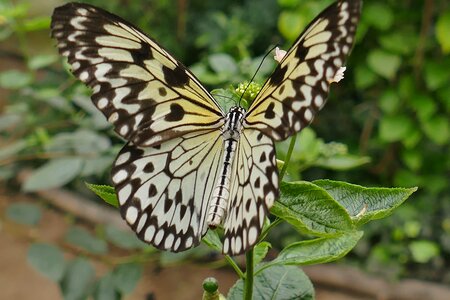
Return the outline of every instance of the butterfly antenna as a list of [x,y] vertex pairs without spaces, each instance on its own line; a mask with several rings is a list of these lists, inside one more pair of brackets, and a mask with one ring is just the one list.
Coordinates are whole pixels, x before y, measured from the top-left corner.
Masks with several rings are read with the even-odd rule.
[[267,57],[268,55],[272,53],[275,48],[279,46],[277,45],[276,45],[268,51],[264,56],[258,66],[254,74],[244,90],[244,91],[241,95],[239,99],[238,105],[240,106],[241,101],[245,93],[254,79],[261,67],[264,61]]

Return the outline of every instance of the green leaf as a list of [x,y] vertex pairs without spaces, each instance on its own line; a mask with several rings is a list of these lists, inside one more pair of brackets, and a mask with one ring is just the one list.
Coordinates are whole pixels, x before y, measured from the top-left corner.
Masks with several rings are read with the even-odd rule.
[[12,70],[8,71],[5,71],[0,73],[0,87],[7,89],[19,89],[28,86],[32,83],[33,77],[31,73],[24,72],[17,70]]
[[368,163],[371,161],[370,157],[362,157],[354,155],[346,154],[348,155],[337,155],[330,157],[322,157],[317,160],[313,165],[334,170],[341,170],[343,171],[355,168]]
[[362,65],[357,65],[355,71],[355,76],[354,78],[356,87],[360,90],[366,89],[367,88],[371,86],[377,82],[377,75],[370,69],[364,64],[360,64]]
[[348,183],[328,180],[316,180],[313,183],[323,188],[337,201],[346,208],[356,226],[360,226],[372,220],[384,218],[392,213],[394,209],[400,205],[413,193],[418,189],[416,188],[368,188]]
[[417,149],[404,149],[401,154],[402,159],[409,169],[416,171],[417,171],[422,167],[423,163],[423,155],[421,151]]
[[107,203],[117,208],[119,207],[119,203],[117,197],[114,187],[106,185],[99,185],[87,183],[85,183],[87,187],[103,200]]
[[60,285],[65,300],[84,300],[89,293],[93,285],[94,281],[95,272],[91,264],[86,259],[80,258],[76,258],[69,264],[67,270],[63,279]]
[[28,250],[27,259],[29,264],[35,268],[38,271],[48,278],[56,282],[60,281],[63,277],[65,269],[65,263],[63,254],[61,250],[57,247],[52,245],[41,243],[33,243]]
[[50,26],[50,17],[44,16],[40,16],[38,17],[26,19],[21,24],[18,30],[29,31],[47,30]]
[[38,224],[42,216],[41,208],[35,204],[31,203],[19,202],[9,204],[6,210],[6,216],[10,219],[20,224],[28,225],[32,226]]
[[439,145],[444,145],[449,143],[450,133],[450,124],[449,119],[450,118],[438,115],[431,118],[422,124],[425,134],[434,142]]
[[80,173],[83,163],[82,158],[76,157],[65,158],[53,159],[32,172],[30,176],[24,182],[22,187],[23,191],[28,192],[50,189],[60,187],[70,182]]
[[430,117],[436,112],[437,108],[436,104],[437,104],[431,96],[426,94],[418,93],[414,93],[409,100],[416,113],[421,121],[427,122]]
[[282,182],[280,188],[281,192],[281,196],[271,209],[271,213],[285,220],[296,228],[300,232],[323,236],[329,236],[344,231],[348,231],[353,229],[353,225],[351,220],[345,209],[337,202],[322,188],[312,183],[299,181],[288,183]]
[[408,31],[404,30],[400,32],[396,30],[396,31],[383,35],[379,37],[379,41],[383,48],[384,49],[396,54],[405,55],[412,54],[417,47],[417,43],[418,41],[416,32]]
[[225,111],[229,111],[229,110],[232,106],[236,106],[238,104],[239,98],[232,90],[228,89],[216,89],[211,92],[211,93],[218,102],[221,108]]
[[379,101],[379,105],[382,111],[387,113],[390,114],[397,112],[400,107],[400,99],[397,93],[394,89],[389,88],[384,91],[380,97],[378,101]]
[[380,30],[385,30],[390,29],[392,25],[394,20],[394,14],[391,8],[386,3],[378,2],[370,2],[363,6],[363,11],[362,15],[365,17],[364,20],[367,23]]
[[113,280],[117,290],[123,295],[131,293],[135,288],[142,275],[143,270],[142,265],[137,264],[133,263],[123,264],[116,267],[113,271]]
[[302,14],[300,14],[296,11],[290,11],[282,11],[279,16],[278,23],[278,28],[283,37],[290,41],[294,41],[302,31],[308,22]]
[[125,230],[120,230],[113,226],[107,226],[105,231],[105,235],[106,239],[114,245],[121,248],[129,250],[136,249],[148,249],[153,248],[142,241],[141,241],[131,229],[124,231]]
[[367,62],[370,68],[377,74],[387,79],[392,80],[395,76],[401,64],[401,57],[397,55],[386,52],[382,50],[377,49],[370,52],[367,57]]
[[70,227],[65,236],[65,241],[70,244],[78,248],[80,248],[92,253],[97,254],[103,254],[107,253],[108,249],[106,242],[95,237],[91,233],[84,229],[79,227]]
[[49,55],[39,55],[31,57],[28,62],[28,67],[31,69],[36,70],[41,68],[46,67],[52,64],[58,60],[58,56],[56,55],[51,54]]
[[94,300],[119,300],[121,299],[120,295],[115,289],[115,287],[112,273],[108,273],[102,277],[97,283],[96,289],[94,295]]
[[[310,300],[314,299],[314,289],[312,284],[309,279],[300,268],[293,266],[273,266],[256,275],[254,278],[253,299],[262,299],[281,300],[287,299]],[[229,291],[227,298],[227,300],[243,300],[243,288],[244,286],[242,278],[235,283],[235,284]]]
[[211,54],[208,58],[209,64],[214,72],[219,73],[224,73],[228,75],[232,75],[237,73],[238,72],[238,68],[236,63],[233,57],[227,54],[223,53],[219,53],[215,54]]
[[450,28],[450,12],[448,9],[447,11],[439,15],[435,28],[436,32],[436,37],[441,47],[443,53],[447,54],[450,53],[450,34],[449,36]]
[[388,116],[386,115],[380,120],[379,135],[382,140],[386,142],[392,142],[399,141],[407,137],[412,130],[415,125],[411,119],[407,115],[399,115]]
[[254,248],[253,264],[256,265],[258,264],[264,259],[268,252],[271,247],[271,245],[269,242],[265,241],[258,243]]
[[409,249],[411,252],[414,261],[420,263],[427,263],[433,258],[439,256],[440,252],[440,250],[439,245],[434,242],[426,240],[417,240],[419,241],[414,241],[409,244]]
[[203,242],[211,248],[217,251],[221,252],[223,246],[218,234],[215,230],[208,230],[204,237],[202,239]]
[[331,262],[339,259],[346,255],[349,251],[355,247],[357,243],[363,235],[363,231],[354,231],[350,232],[347,232],[334,237],[324,237],[303,241],[293,243],[284,248],[274,260],[264,265],[255,272],[259,272],[264,269],[276,265],[306,265]]
[[424,72],[425,70],[424,76],[425,82],[427,86],[430,90],[434,91],[442,87],[447,86],[450,79],[450,71],[448,67],[448,63],[442,62],[438,62],[430,61],[426,62]]

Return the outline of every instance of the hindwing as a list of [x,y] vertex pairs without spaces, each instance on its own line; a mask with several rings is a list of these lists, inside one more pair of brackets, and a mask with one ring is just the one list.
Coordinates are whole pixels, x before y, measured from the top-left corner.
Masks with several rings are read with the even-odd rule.
[[206,217],[211,196],[219,175],[223,151],[222,140],[219,130],[190,133],[157,146],[141,148],[129,144],[120,151],[112,170],[112,178],[118,197],[121,213],[124,218],[141,239],[160,249],[177,252],[182,251],[197,245],[207,230]]
[[278,172],[276,163],[275,150],[273,140],[258,130],[250,129],[246,129],[242,131],[236,152],[232,171],[233,177],[231,178],[230,195],[228,202],[227,215],[224,224],[225,231],[224,235],[223,252],[233,255],[241,254],[254,245],[257,241],[267,215],[274,202],[279,197],[279,191]]

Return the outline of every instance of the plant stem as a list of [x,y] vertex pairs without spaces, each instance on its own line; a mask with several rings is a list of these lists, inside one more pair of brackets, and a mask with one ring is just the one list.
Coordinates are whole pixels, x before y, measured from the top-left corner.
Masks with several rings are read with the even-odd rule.
[[297,136],[297,134],[294,134],[291,139],[290,143],[284,164],[281,171],[280,172],[279,181],[281,182],[286,172],[287,167],[291,158],[292,153],[294,148]]
[[264,240],[266,236],[271,229],[276,226],[282,222],[282,219],[281,219],[277,217],[273,222],[264,229],[260,235],[259,240],[260,241]]
[[253,247],[246,252],[246,270],[244,282],[244,300],[252,300],[253,298],[253,279],[254,275],[253,254]]
[[233,259],[228,255],[224,255],[224,256],[227,261],[233,268],[241,279],[244,279],[245,277],[245,275]]

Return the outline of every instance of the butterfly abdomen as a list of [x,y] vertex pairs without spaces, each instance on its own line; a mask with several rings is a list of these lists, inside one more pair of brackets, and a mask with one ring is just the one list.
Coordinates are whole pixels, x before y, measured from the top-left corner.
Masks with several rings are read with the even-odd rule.
[[230,195],[230,178],[234,156],[236,151],[242,127],[242,121],[244,117],[245,111],[242,107],[232,107],[226,116],[226,120],[222,130],[222,134],[224,141],[224,152],[222,168],[220,174],[219,179],[214,190],[210,204],[207,222],[208,226],[213,229],[222,223],[228,207],[228,203]]

